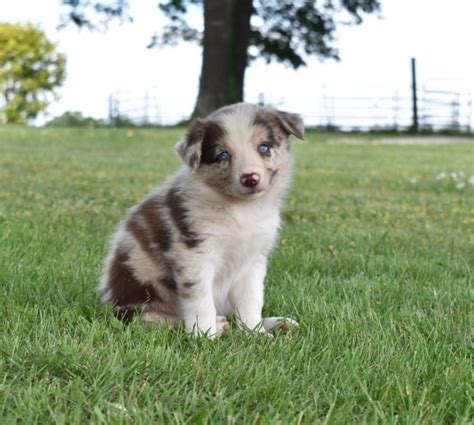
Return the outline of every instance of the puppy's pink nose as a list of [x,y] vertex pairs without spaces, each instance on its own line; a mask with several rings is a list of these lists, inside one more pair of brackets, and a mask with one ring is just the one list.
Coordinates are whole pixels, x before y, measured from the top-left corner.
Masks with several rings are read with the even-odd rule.
[[241,184],[246,187],[251,188],[253,188],[258,185],[258,184],[260,180],[260,176],[256,173],[250,173],[246,174],[243,174],[240,179]]

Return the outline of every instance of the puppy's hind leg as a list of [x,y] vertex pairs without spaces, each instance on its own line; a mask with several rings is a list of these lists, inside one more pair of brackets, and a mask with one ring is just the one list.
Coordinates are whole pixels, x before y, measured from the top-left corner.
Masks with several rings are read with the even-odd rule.
[[142,313],[141,317],[145,322],[150,323],[167,325],[173,327],[178,326],[181,320],[175,316],[167,315],[154,310],[147,310]]
[[229,330],[230,326],[230,325],[226,317],[217,315],[216,318],[216,331],[218,336],[221,335],[228,330]]
[[265,330],[269,332],[272,332],[279,329],[284,332],[288,332],[292,328],[299,326],[298,322],[293,319],[289,318],[281,317],[268,317],[263,319],[262,323]]

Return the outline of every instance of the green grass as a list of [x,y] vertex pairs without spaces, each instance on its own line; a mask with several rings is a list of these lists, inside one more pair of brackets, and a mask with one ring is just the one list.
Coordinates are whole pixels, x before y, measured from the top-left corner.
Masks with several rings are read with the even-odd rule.
[[299,320],[300,328],[273,339],[235,332],[215,341],[189,339],[183,332],[148,326],[138,321],[126,328],[112,318],[110,310],[99,305],[95,289],[109,236],[126,211],[180,164],[172,148],[184,130],[89,130],[0,128],[0,407],[0,423],[131,423],[339,424],[358,423],[473,423],[472,370],[470,362],[474,205],[474,185],[456,189],[453,179],[434,180],[439,171],[463,171],[466,177],[474,174],[474,144],[442,146],[349,146],[324,144],[326,135],[309,134],[307,143],[295,143],[296,168],[293,187],[284,212],[284,224],[277,249],[273,252],[267,283],[265,314],[293,316]]

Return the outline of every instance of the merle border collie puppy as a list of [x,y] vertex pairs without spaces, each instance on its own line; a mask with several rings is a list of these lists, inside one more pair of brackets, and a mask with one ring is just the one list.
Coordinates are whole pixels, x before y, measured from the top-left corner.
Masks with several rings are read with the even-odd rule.
[[265,332],[288,322],[287,318],[261,318],[264,301],[264,283],[267,267],[267,257],[275,243],[279,226],[282,201],[290,183],[292,164],[289,135],[304,139],[304,128],[301,116],[251,104],[240,103],[219,109],[205,119],[197,120],[176,148],[185,166],[131,210],[114,235],[99,288],[103,302],[111,302],[118,317],[127,322],[137,313],[146,321],[176,325],[183,321],[187,332],[197,335],[216,337],[229,327],[228,317],[234,313],[238,327]]

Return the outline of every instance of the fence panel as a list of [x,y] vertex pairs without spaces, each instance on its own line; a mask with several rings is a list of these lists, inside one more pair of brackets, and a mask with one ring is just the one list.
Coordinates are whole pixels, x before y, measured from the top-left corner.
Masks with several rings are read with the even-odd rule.
[[[330,128],[344,130],[371,130],[375,129],[404,130],[412,128],[413,118],[412,91],[408,88],[392,90],[380,87],[329,87],[324,85],[315,89],[314,94],[296,95],[285,97],[277,97],[263,93],[247,96],[246,101],[261,104],[269,104],[278,108],[301,112],[308,127]],[[419,129],[424,130],[447,130],[471,132],[473,123],[473,109],[471,93],[467,89],[447,90],[434,87],[432,82],[417,89]],[[189,118],[191,111],[167,107],[166,100],[161,97],[158,88],[143,90],[114,92],[109,98],[109,119],[111,123],[123,118],[136,125],[172,125]]]

